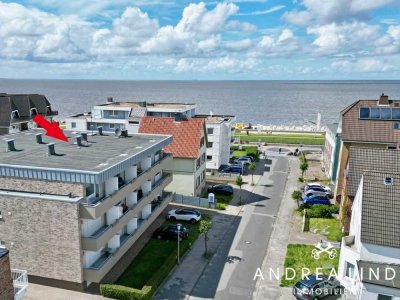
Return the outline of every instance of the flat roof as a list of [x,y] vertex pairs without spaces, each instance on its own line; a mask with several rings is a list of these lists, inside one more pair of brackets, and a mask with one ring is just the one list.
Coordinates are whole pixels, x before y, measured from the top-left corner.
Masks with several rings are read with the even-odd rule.
[[184,103],[161,103],[143,102],[139,102],[121,101],[118,101],[114,102],[109,102],[102,104],[94,105],[97,106],[106,106],[127,107],[135,107],[154,108],[184,108],[188,106],[196,106],[196,104]]
[[[17,151],[6,152],[5,150],[0,150],[0,166],[7,166],[64,170],[84,171],[86,172],[99,173],[119,164],[135,156],[141,156],[145,151],[147,156],[149,149],[153,153],[161,149],[172,141],[171,136],[159,135],[131,134],[125,138],[122,137],[118,138],[113,134],[95,135],[91,136],[88,132],[88,142],[82,141],[83,147],[78,147],[76,143],[76,137],[81,133],[70,131],[64,131],[65,135],[69,138],[69,143],[62,142],[45,136],[43,130],[31,130],[13,134],[5,135],[0,137],[1,149],[7,149],[7,145],[6,140],[13,139]],[[45,143],[54,143],[56,155],[48,156],[48,147]],[[35,134],[42,133],[42,137],[44,144],[37,144]]]
[[213,124],[219,124],[232,121],[235,117],[236,116],[228,115],[195,115],[196,118],[204,118],[206,121],[206,123]]

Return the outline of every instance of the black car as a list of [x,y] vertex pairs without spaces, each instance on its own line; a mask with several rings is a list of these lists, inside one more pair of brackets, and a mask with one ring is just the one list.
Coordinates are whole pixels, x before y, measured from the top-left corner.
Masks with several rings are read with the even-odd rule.
[[229,185],[225,184],[217,184],[219,185],[215,185],[208,187],[208,193],[222,194],[225,195],[232,195],[234,191],[233,192],[233,187]]
[[188,232],[190,231],[180,224],[173,224],[175,225],[170,225],[165,227],[161,227],[156,230],[153,236],[159,239],[172,240],[176,240],[178,237],[178,226],[180,226],[179,235],[180,239],[186,239],[188,236]]
[[292,292],[296,299],[301,300],[318,300],[331,295],[337,295],[341,293],[341,286],[339,281],[334,278],[323,275],[318,276],[316,275],[309,275],[308,278],[303,279],[297,282],[293,288]]

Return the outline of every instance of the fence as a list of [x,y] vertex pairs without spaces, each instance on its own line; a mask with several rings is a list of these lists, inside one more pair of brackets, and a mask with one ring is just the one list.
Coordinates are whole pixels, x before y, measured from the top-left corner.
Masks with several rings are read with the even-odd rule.
[[175,195],[174,193],[172,202],[175,203],[188,205],[201,207],[210,208],[215,208],[215,204],[209,205],[208,199],[206,198],[197,197],[193,196],[187,196],[176,194]]

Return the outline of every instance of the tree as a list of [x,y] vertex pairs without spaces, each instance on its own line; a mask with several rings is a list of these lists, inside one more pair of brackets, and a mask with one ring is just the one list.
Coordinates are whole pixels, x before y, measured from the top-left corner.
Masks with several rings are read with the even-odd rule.
[[303,160],[300,165],[300,168],[302,172],[302,177],[304,177],[304,173],[307,171],[309,166],[308,167],[308,162],[305,160]]
[[205,251],[204,255],[207,256],[208,252],[208,247],[207,242],[209,238],[208,237],[208,233],[211,229],[212,227],[212,223],[210,218],[207,218],[203,217],[199,224],[199,230],[200,234],[204,234],[205,247]]
[[253,178],[254,172],[256,169],[256,165],[253,161],[249,166],[249,169],[251,173],[252,177],[252,185],[254,185],[254,180]]
[[241,191],[242,191],[243,179],[241,175],[240,175],[236,177],[235,183],[238,187],[239,185],[240,190],[239,197],[239,205],[241,205],[242,201],[240,200],[242,200],[241,196],[242,198]]
[[300,206],[300,201],[302,197],[302,193],[299,191],[294,191],[292,194],[292,199],[296,201],[298,209]]

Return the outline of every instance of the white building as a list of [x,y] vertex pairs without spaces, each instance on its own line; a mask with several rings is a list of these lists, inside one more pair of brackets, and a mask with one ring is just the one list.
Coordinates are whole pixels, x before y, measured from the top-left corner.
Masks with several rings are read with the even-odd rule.
[[197,118],[204,118],[206,121],[207,136],[206,165],[207,170],[218,170],[220,166],[228,164],[231,157],[231,144],[233,140],[232,134],[234,130],[234,123],[236,119],[234,116],[216,115],[196,115]]
[[166,117],[173,117],[179,120],[192,117],[195,115],[196,104],[174,103],[158,103],[136,102],[114,102],[111,97],[107,99],[107,103],[94,106],[91,112],[80,114],[67,118],[66,119],[66,130],[83,131],[93,130],[97,132],[97,128],[101,126],[104,132],[114,132],[118,128],[122,130],[127,130],[130,135],[138,132],[140,120],[143,116]]
[[[352,215],[349,235],[343,238],[341,248],[338,277],[341,283],[349,293],[344,299],[371,300],[381,300],[400,299],[400,207],[399,203],[400,187],[400,174],[395,174],[365,171],[361,180],[352,208]],[[385,160],[381,163],[391,163]]]

